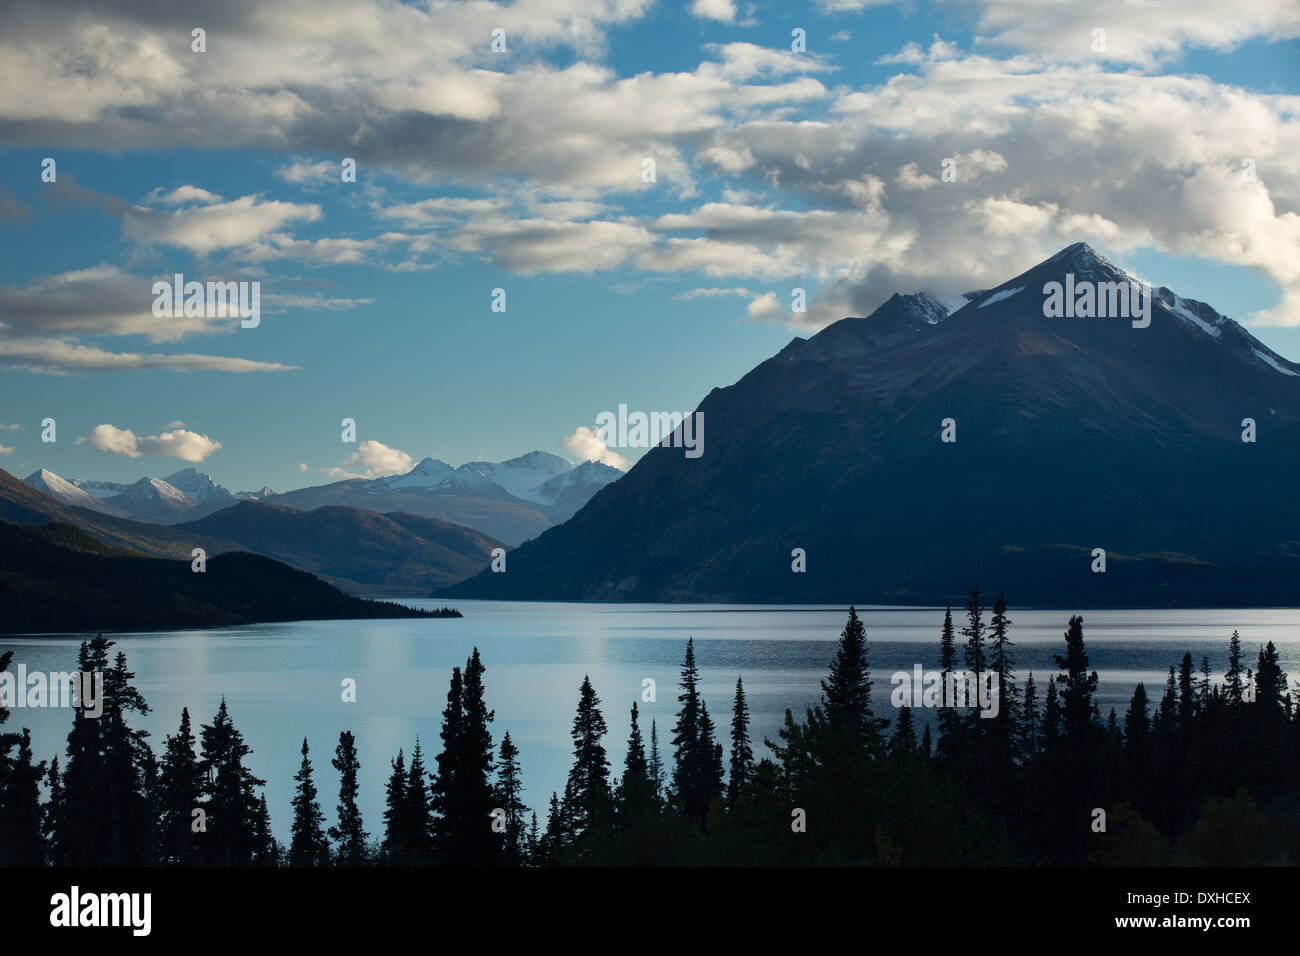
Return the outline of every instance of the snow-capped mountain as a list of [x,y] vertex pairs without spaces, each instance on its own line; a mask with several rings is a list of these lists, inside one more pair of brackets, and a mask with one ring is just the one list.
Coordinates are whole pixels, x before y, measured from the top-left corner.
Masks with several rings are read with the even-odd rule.
[[242,501],[262,501],[300,510],[336,505],[362,508],[383,513],[406,512],[460,524],[515,545],[570,517],[603,487],[621,476],[620,470],[592,462],[577,465],[560,456],[539,450],[502,462],[474,461],[455,467],[432,457],[424,458],[407,473],[372,479],[359,478],[278,494],[267,486],[256,492],[232,492],[205,473],[189,467],[160,478],[146,476],[129,485],[90,479],[65,480],[43,469],[28,478],[26,482],[67,503],[137,520],[165,524],[194,521]]
[[425,458],[407,473],[373,479],[355,478],[327,485],[300,489],[273,497],[273,503],[304,510],[329,505],[360,507],[385,513],[407,512],[466,525],[513,546],[568,518],[602,488],[623,474],[610,466],[587,463],[575,467],[567,458],[541,451],[534,451],[503,462],[472,461],[455,468],[436,458]]
[[554,501],[539,493],[539,489],[550,480],[574,470],[574,464],[565,458],[542,451],[534,451],[500,463],[477,461],[464,464],[457,470],[475,472],[519,499],[549,504]]
[[[966,295],[966,305],[943,317],[925,294],[893,296],[869,316],[842,319],[807,339],[798,338],[730,386],[712,389],[698,407],[710,423],[707,453],[697,462],[656,447],[570,519],[511,553],[509,574],[482,574],[452,589],[451,595],[489,599],[948,603],[978,583],[1015,592],[1018,602],[1066,606],[1292,606],[1300,597],[1300,499],[1293,493],[1300,468],[1300,369],[1211,307],[1159,287],[1141,293],[1136,316],[1094,306],[1132,292],[1133,277],[1081,242],[993,287]],[[794,548],[808,555],[807,573],[791,573]],[[1110,555],[1108,573],[1094,573],[1095,548]]]
[[622,476],[622,472],[608,465],[594,461],[586,461],[571,469],[555,476],[533,490],[536,500],[545,502],[550,506],[553,519],[558,523],[566,520],[586,504],[598,491]]
[[105,501],[119,508],[137,520],[168,524],[192,518],[198,502],[165,480],[146,476],[130,485],[120,494]]
[[243,500],[263,500],[276,494],[271,488],[265,487],[256,492],[243,491],[233,493],[206,474],[191,467],[179,470],[163,478],[146,476],[130,484],[83,478],[65,480],[43,468],[24,481],[68,504],[88,508],[119,517],[164,524],[193,520]]
[[120,494],[127,488],[126,484],[115,482],[75,478],[70,480],[71,484],[98,499],[110,498]]
[[197,503],[220,502],[230,502],[234,500],[234,495],[222,485],[216,483],[208,474],[199,472],[192,467],[183,469],[167,476],[162,480]]
[[408,473],[376,479],[370,483],[370,488],[376,492],[404,488],[433,488],[445,480],[454,470],[451,466],[440,460],[431,457],[427,457],[422,460]]
[[25,483],[69,505],[86,508],[101,513],[122,517],[126,516],[126,512],[101,500],[96,496],[46,469],[42,468],[23,479]]

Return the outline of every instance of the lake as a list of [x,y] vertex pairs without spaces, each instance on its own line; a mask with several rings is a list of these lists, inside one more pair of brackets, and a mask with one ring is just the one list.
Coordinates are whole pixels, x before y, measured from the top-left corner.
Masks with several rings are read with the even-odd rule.
[[[188,706],[195,725],[210,722],[224,694],[234,723],[253,750],[248,765],[265,780],[275,835],[287,843],[291,819],[290,802],[304,734],[308,739],[326,825],[336,822],[337,774],[329,764],[341,730],[354,731],[362,764],[360,804],[371,836],[382,836],[383,795],[391,758],[420,738],[428,767],[433,768],[450,673],[477,646],[484,662],[494,744],[507,729],[520,751],[526,801],[544,816],[551,791],[562,791],[571,757],[570,728],[583,675],[590,675],[611,730],[605,741],[612,765],[621,772],[631,702],[638,700],[647,742],[652,718],[657,721],[662,756],[667,766],[680,666],[687,638],[694,636],[703,695],[725,747],[737,674],[744,677],[757,756],[767,754],[762,738],[774,735],[788,706],[798,715],[816,701],[848,611],[844,607],[523,603],[463,601],[464,619],[312,622],[113,635],[152,711],[135,723],[151,732],[155,753],[161,753],[164,735],[176,732],[182,706]],[[1247,664],[1253,668],[1259,647],[1270,639],[1279,647],[1284,670],[1300,678],[1300,609],[1083,611],[1089,666],[1100,672],[1099,699],[1103,718],[1113,705],[1121,719],[1136,682],[1145,681],[1154,704],[1162,693],[1168,669],[1190,650],[1198,667],[1208,654],[1214,679],[1222,681],[1230,632],[1239,629]],[[891,716],[889,674],[936,664],[943,608],[866,607],[859,610],[868,630],[876,715]],[[1010,609],[1019,680],[1032,670],[1041,697],[1071,611]],[[29,671],[73,671],[81,635],[0,638],[0,651],[12,650]],[[6,730],[31,727],[37,759],[63,758],[71,717],[68,709],[13,709]],[[343,703],[341,681],[357,680],[357,702]],[[639,703],[646,678],[655,680],[656,702]],[[412,600],[404,603],[431,608],[441,602]]]

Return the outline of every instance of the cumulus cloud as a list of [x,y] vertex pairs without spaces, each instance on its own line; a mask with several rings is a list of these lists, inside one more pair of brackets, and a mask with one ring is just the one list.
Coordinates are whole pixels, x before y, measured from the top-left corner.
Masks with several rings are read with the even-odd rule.
[[270,235],[289,223],[297,221],[314,222],[323,216],[319,205],[291,203],[279,200],[261,200],[253,196],[245,196],[232,201],[166,212],[143,207],[133,207],[124,215],[123,236],[137,242],[179,246],[200,255],[249,244]]
[[779,315],[787,310],[773,292],[769,291],[753,298],[747,307],[747,315],[752,319],[768,319]]
[[85,440],[94,449],[102,453],[120,455],[131,458],[146,456],[177,458],[184,461],[195,463],[201,462],[222,447],[221,443],[206,436],[184,429],[165,431],[153,436],[138,436],[129,429],[121,429],[109,424],[101,424],[94,427],[85,439],[78,439],[78,444]]
[[414,466],[414,459],[406,453],[375,440],[368,440],[359,444],[358,449],[344,460],[342,467],[334,467],[322,469],[325,473],[341,478],[355,478],[359,477],[374,478],[409,472]]
[[693,0],[691,10],[692,14],[697,18],[706,19],[729,23],[734,22],[736,15],[736,9],[733,0]]
[[295,466],[296,470],[300,473],[306,473],[309,469],[307,463],[301,462]]
[[0,456],[8,456],[14,454],[15,448],[11,446],[6,446],[0,443]]
[[625,457],[609,448],[600,438],[595,429],[580,425],[573,433],[563,437],[561,441],[562,447],[581,461],[596,461],[626,471],[630,463]]

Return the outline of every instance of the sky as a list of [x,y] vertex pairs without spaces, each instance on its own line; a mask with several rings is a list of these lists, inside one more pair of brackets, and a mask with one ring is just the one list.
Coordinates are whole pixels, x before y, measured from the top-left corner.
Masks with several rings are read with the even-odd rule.
[[[232,490],[297,487],[408,470],[419,458],[503,460],[534,449],[626,467],[641,451],[603,448],[590,431],[602,410],[688,411],[787,344],[847,315],[867,315],[895,292],[928,291],[945,301],[1003,282],[1072,242],[1087,241],[1136,276],[1214,305],[1285,357],[1300,361],[1300,2],[1153,0],[748,3],[741,0],[519,0],[515,3],[238,0],[212,5],[134,0],[9,0],[0,21],[0,469],[124,481],[195,466]],[[180,273],[188,281],[258,282],[261,322],[246,329],[235,314],[156,316],[154,284]],[[342,419],[355,419],[357,443],[342,442]],[[791,311],[793,289],[806,290],[806,312]],[[56,422],[55,442],[41,441],[45,418]]]

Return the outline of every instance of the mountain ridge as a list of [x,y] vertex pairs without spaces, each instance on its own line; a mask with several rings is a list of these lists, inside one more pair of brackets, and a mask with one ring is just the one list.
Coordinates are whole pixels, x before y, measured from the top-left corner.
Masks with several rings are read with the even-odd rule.
[[[481,574],[445,592],[464,597],[576,600],[943,602],[965,593],[975,581],[1002,583],[1024,603],[1193,605],[1199,602],[1300,603],[1295,578],[1300,509],[1289,492],[1300,464],[1300,368],[1278,356],[1276,367],[1249,332],[1207,305],[1152,289],[1150,327],[1134,328],[1128,318],[1048,318],[1043,288],[1071,274],[1081,281],[1129,281],[1129,276],[1086,244],[1075,244],[982,293],[936,323],[919,320],[924,300],[896,295],[866,318],[847,318],[792,343],[727,387],[712,389],[697,408],[709,421],[709,451],[696,463],[654,447],[618,482],[599,492],[571,519],[511,553],[508,574]],[[1232,516],[1229,491],[1270,517],[1253,522]],[[1116,556],[1106,574],[1090,574],[1090,553],[1099,546]],[[1257,442],[1241,442],[1244,417],[1256,419]],[[791,551],[805,548],[808,571],[793,573]],[[942,441],[950,418],[955,442]]]

